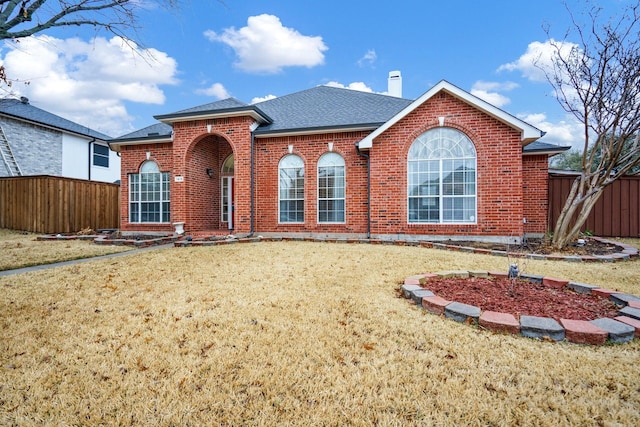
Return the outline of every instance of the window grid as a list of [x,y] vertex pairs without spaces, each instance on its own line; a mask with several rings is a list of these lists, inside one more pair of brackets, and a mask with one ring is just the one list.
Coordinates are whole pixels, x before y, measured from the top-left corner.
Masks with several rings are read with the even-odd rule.
[[93,165],[103,167],[109,167],[109,147],[98,144],[93,144]]
[[327,153],[321,157],[318,163],[318,222],[323,223],[345,223],[345,171],[344,160],[338,153]]
[[304,164],[301,158],[295,155],[289,155],[280,160],[279,171],[279,223],[304,223]]
[[466,135],[454,129],[446,128],[438,128],[424,133],[416,139],[409,150],[408,161],[408,222],[413,223],[476,223],[476,156],[473,144]]
[[141,168],[140,174],[129,174],[129,221],[132,223],[166,223],[170,222],[170,198],[169,173],[165,172],[161,173],[154,162],[145,162]]

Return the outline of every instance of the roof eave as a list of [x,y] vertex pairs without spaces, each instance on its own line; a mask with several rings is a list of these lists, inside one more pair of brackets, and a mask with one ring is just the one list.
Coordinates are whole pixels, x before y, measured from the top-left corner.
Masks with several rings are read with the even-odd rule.
[[117,139],[109,140],[108,144],[111,149],[116,152],[120,152],[122,146],[130,146],[148,144],[154,144],[173,143],[173,135],[163,136],[156,136],[158,135],[150,137],[133,138]]
[[196,112],[176,113],[154,116],[155,119],[166,124],[171,124],[177,122],[181,122],[193,120],[202,120],[222,118],[233,117],[249,116],[260,123],[272,123],[272,119],[256,107],[250,106],[252,107],[245,107],[225,109],[213,110]]
[[566,151],[572,147],[560,147],[557,149],[543,149],[539,150],[523,151],[523,156],[544,155],[546,155],[550,157],[560,154]]
[[293,136],[315,134],[341,133],[348,132],[371,131],[376,129],[383,123],[369,123],[367,124],[355,125],[333,126],[321,127],[274,130],[268,130],[260,131],[259,129],[254,132],[254,137],[259,138],[277,137],[286,136]]

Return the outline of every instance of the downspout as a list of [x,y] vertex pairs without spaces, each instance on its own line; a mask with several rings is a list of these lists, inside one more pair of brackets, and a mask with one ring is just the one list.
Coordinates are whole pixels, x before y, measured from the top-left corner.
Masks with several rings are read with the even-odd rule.
[[355,145],[358,155],[365,158],[367,162],[367,239],[371,239],[371,185],[370,162],[370,155],[360,150],[357,142]]
[[254,198],[255,190],[255,174],[254,170],[255,166],[254,150],[255,138],[254,132],[259,125],[256,121],[250,127],[251,136],[250,145],[250,231],[248,237],[253,237],[255,230],[254,231],[255,213],[255,196]]
[[87,178],[90,182],[91,178],[91,174],[92,158],[92,145],[96,140],[95,136],[88,144],[88,178]]

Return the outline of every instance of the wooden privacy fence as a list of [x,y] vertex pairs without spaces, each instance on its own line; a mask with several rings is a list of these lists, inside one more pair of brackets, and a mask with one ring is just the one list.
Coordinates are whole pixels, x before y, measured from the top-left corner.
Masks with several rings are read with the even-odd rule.
[[22,230],[39,233],[67,233],[76,232],[89,227],[94,230],[119,228],[119,185],[115,184],[49,176],[27,176],[21,177],[0,178],[0,228]]
[[[588,231],[598,236],[621,237],[640,237],[640,176],[623,176],[607,187],[597,202],[583,227],[582,231]],[[572,173],[549,173],[549,228],[552,230],[564,204],[576,175]]]

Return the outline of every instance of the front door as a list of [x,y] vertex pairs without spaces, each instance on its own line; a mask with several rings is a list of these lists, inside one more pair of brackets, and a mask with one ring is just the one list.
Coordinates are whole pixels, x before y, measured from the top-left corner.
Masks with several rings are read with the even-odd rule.
[[222,190],[221,194],[222,204],[222,222],[227,222],[229,230],[233,230],[234,226],[234,177],[232,176],[222,176]]

